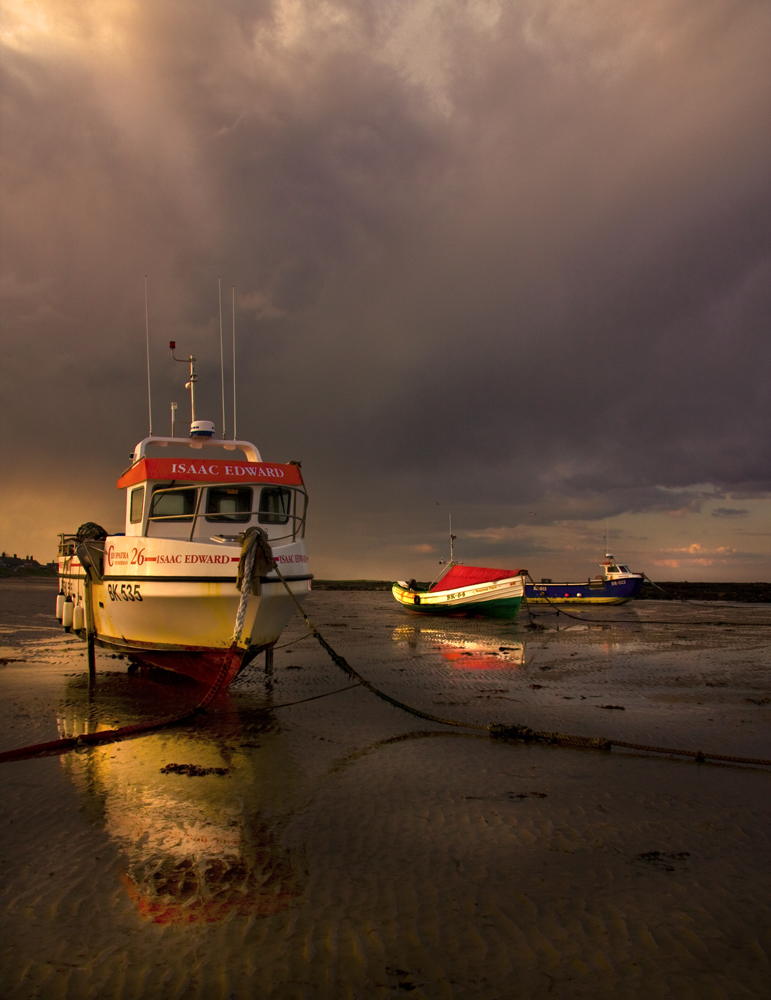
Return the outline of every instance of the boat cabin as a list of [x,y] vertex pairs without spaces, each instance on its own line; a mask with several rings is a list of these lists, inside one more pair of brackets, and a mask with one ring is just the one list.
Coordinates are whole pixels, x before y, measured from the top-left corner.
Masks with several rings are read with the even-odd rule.
[[626,565],[617,564],[612,553],[606,553],[605,558],[600,566],[603,571],[602,576],[597,576],[596,579],[601,579],[605,578],[614,579],[622,579],[633,575]]
[[[126,490],[126,536],[158,537],[194,541],[234,542],[249,526],[258,526],[266,530],[271,544],[282,539],[285,544],[304,537],[307,498],[299,463],[279,464],[263,463],[256,447],[249,442],[214,440],[147,437],[135,449],[133,463],[118,480],[118,488]],[[243,451],[246,460],[186,456],[182,451],[184,444],[198,451],[214,447]],[[174,448],[184,457],[164,458],[147,457],[148,445]]]

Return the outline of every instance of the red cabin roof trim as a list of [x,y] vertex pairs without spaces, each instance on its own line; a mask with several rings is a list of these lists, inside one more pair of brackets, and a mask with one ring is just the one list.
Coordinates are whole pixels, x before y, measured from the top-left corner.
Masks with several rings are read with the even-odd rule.
[[299,466],[295,464],[282,464],[242,462],[226,460],[143,458],[118,478],[117,487],[123,489],[150,480],[172,480],[183,483],[270,483],[278,485],[303,486],[303,480]]

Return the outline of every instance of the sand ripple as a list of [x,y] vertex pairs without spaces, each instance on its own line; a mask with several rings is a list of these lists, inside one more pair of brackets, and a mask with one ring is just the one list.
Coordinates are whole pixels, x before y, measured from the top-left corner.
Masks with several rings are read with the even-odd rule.
[[[486,1000],[766,997],[771,979],[770,773],[624,755],[493,744],[485,737],[426,726],[358,690],[272,712],[269,706],[336,689],[342,679],[316,647],[305,641],[278,652],[272,679],[252,669],[210,717],[184,729],[53,759],[21,762],[2,769],[0,898],[5,916],[0,956],[0,996],[5,1000],[132,1000],[154,995],[170,1000],[312,1000],[420,998]],[[320,620],[335,624],[334,643],[363,672],[397,696],[418,704],[453,703],[451,711],[476,721],[502,717],[590,734],[601,728],[628,738],[666,734],[746,751],[768,748],[767,646],[742,633],[707,640],[597,628],[533,637],[508,625],[416,623],[375,594],[313,596]],[[102,657],[97,696],[89,700],[80,648],[57,633],[41,634],[46,592],[28,594],[30,619],[20,609],[1,636],[11,661],[0,670],[4,745],[146,717],[160,704],[184,705],[191,691],[150,677],[129,677],[122,662]],[[598,712],[597,703],[624,703],[625,712]],[[180,773],[162,773],[169,763],[194,765]],[[286,640],[302,635],[299,623],[290,627]]]

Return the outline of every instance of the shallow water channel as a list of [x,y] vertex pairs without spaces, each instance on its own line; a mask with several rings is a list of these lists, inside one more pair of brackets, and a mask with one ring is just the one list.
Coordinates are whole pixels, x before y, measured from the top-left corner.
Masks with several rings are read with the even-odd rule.
[[[270,676],[258,659],[208,713],[186,726],[103,747],[0,766],[2,798],[0,998],[231,1000],[275,998],[473,998],[477,1000],[768,997],[771,980],[771,768],[722,765],[614,750],[607,752],[494,742],[488,735],[419,720],[350,685],[296,617],[283,635]],[[331,645],[367,678],[394,697],[434,714],[477,723],[515,722],[535,728],[771,759],[771,629],[743,625],[771,621],[771,607],[645,602],[578,613],[583,622],[542,612],[533,630],[524,611],[516,623],[414,616],[396,606],[388,593],[317,592],[306,608]],[[83,644],[62,632],[52,617],[55,589],[50,581],[0,581],[0,750],[178,712],[202,695],[194,684],[156,672],[129,673],[127,661],[99,652],[96,690],[88,691]]]

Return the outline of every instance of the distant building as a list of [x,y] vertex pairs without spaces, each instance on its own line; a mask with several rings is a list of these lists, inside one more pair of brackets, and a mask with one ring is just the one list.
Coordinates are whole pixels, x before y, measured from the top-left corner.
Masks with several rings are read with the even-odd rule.
[[6,576],[21,572],[23,576],[28,573],[38,573],[46,575],[49,573],[55,573],[58,565],[54,562],[42,565],[35,560],[34,556],[29,556],[20,557],[16,554],[11,555],[3,551],[0,555],[0,575]]

